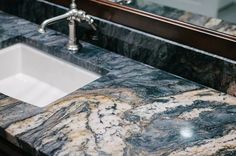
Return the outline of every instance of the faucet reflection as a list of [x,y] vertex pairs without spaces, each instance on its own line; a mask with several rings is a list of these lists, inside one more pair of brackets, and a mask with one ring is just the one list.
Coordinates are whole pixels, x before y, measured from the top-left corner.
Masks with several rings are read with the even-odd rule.
[[133,3],[134,0],[110,0],[110,1],[121,4],[129,4]]

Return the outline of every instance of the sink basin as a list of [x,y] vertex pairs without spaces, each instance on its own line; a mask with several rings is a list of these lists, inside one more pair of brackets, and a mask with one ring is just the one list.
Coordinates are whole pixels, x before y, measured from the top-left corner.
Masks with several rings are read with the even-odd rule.
[[100,75],[90,71],[78,66],[76,66],[50,55],[46,54],[39,50],[31,47],[22,43],[19,43],[0,50],[0,92],[4,94],[17,99],[39,107],[43,107],[67,95],[72,92],[97,79],[101,76]]

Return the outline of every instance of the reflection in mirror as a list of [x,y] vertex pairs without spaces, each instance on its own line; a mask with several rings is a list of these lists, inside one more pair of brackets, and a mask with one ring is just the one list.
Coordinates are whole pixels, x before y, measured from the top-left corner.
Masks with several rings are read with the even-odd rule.
[[111,1],[119,3],[144,11],[169,18],[186,22],[192,24],[205,27],[232,35],[236,35],[236,0],[127,0],[113,0],[109,0]]
[[129,5],[129,4],[133,3],[133,0],[109,0],[116,3]]

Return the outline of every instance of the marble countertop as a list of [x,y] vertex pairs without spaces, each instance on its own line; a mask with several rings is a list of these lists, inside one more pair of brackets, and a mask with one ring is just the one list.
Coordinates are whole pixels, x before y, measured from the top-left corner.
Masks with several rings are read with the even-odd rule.
[[155,156],[160,155],[173,155],[177,156],[198,155],[236,155],[236,98],[222,93],[152,67],[127,58],[104,49],[95,46],[88,43],[82,42],[83,50],[76,54],[70,54],[65,48],[67,41],[66,36],[50,29],[47,34],[42,35],[36,31],[38,26],[23,19],[0,12],[0,47],[3,48],[19,42],[41,49],[50,54],[70,62],[84,67],[102,74],[103,76],[95,81],[44,108],[39,108],[4,95],[0,93],[0,135],[10,142],[33,155],[53,155],[57,156],[72,155],[80,155],[105,156],[112,155],[116,156],[125,155]]

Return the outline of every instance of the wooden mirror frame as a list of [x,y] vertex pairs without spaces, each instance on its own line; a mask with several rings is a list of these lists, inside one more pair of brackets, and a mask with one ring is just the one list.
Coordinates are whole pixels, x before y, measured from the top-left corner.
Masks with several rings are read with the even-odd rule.
[[[229,59],[236,60],[236,36],[231,35],[219,32],[202,27],[175,20],[161,16],[149,13],[132,8],[111,2],[107,0],[79,0],[77,1],[79,8],[84,10],[90,14],[106,20],[108,20],[117,23],[161,37],[179,43],[186,45],[218,55]],[[69,0],[48,0],[48,1],[62,5],[68,7],[71,1]]]

